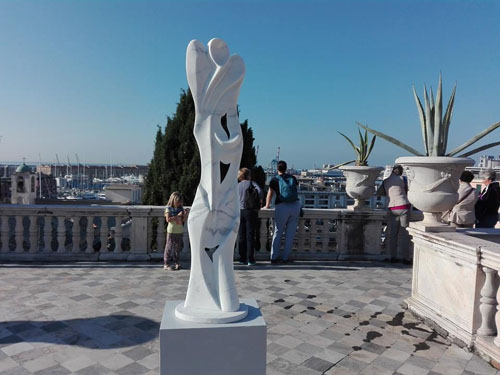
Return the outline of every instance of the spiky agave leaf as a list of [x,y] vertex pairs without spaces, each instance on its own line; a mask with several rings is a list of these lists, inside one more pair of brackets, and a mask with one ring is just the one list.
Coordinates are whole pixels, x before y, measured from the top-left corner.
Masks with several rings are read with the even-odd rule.
[[456,82],[455,85],[452,91],[443,120],[443,153],[446,153],[450,125],[452,116],[455,96],[456,90]]
[[500,145],[500,142],[494,142],[474,149],[458,156],[459,157],[467,157],[487,149]]
[[415,87],[414,85],[413,88],[413,92],[418,111],[420,120],[421,127],[425,150],[426,154],[430,153],[429,152],[427,143],[428,143],[427,131],[426,126],[426,122],[423,108],[420,100],[416,92]]
[[[368,158],[371,153],[375,143],[376,137],[376,136],[375,134],[372,138],[371,143],[368,149],[366,158],[368,159]],[[367,135],[367,131],[365,129],[365,131]]]
[[434,131],[433,148],[438,156],[444,155],[444,151],[442,148],[442,130],[441,126],[442,100],[442,78],[440,73],[439,79],[438,90],[436,95],[436,99],[434,109]]
[[454,156],[465,149],[473,144],[499,127],[500,127],[500,122],[497,122],[486,129],[482,131],[468,141],[454,149],[449,153],[448,152],[447,156]]
[[360,158],[360,150],[358,148],[351,139],[342,133],[338,131],[338,133],[344,137],[350,144],[354,150],[357,156],[357,159],[355,160],[359,160]]
[[413,148],[398,140],[394,138],[379,131],[369,128],[369,127],[358,122],[356,122],[358,126],[359,126],[371,133],[388,141],[396,145],[417,156],[426,156],[421,153]]
[[350,161],[349,161],[341,163],[329,168],[330,169],[337,169],[342,166],[356,162],[356,160],[352,160]]
[[427,147],[427,156],[432,156],[434,153],[433,145],[434,133],[433,120],[431,114],[431,106],[427,92],[426,86],[424,84],[424,91],[425,113],[426,122],[427,136],[427,141],[426,139],[427,144],[426,149]]

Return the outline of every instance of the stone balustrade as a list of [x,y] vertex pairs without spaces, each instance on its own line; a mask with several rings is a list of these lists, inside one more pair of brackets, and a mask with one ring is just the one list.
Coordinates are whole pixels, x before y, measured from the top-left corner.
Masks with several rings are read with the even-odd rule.
[[[164,208],[159,206],[62,205],[0,205],[0,261],[76,261],[117,260],[146,260],[162,258],[165,241]],[[343,209],[304,209],[304,216],[300,218],[291,257],[300,260],[372,259],[379,260],[398,257],[398,250],[389,250],[384,240],[386,233],[387,211],[381,210],[359,212]],[[273,210],[262,209],[259,213],[260,223],[256,256],[256,260],[268,260],[273,230]],[[188,233],[185,225],[183,259],[188,260],[190,255]]]
[[414,241],[414,261],[411,297],[407,301],[409,309],[425,319],[427,323],[434,323],[438,330],[443,331],[458,342],[469,348],[477,351],[494,361],[500,363],[500,241],[500,229],[470,229],[449,233],[427,233],[411,225],[409,231]]

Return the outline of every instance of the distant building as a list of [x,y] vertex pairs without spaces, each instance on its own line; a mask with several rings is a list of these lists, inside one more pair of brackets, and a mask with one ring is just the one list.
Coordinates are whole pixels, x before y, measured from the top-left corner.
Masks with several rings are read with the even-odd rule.
[[142,201],[142,190],[141,186],[137,185],[121,184],[113,184],[106,187],[105,193],[106,199],[116,203],[127,204],[140,204]]
[[36,176],[32,169],[23,162],[16,170],[11,176],[11,204],[34,204],[36,197]]

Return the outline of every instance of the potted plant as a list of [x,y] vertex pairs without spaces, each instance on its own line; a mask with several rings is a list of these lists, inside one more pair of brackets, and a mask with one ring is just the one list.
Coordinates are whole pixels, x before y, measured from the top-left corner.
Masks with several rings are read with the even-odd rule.
[[[352,140],[344,134],[339,132],[349,143],[356,153],[356,159],[348,162],[343,163],[334,167],[340,167],[346,179],[346,191],[349,196],[355,199],[355,205],[348,207],[354,210],[365,210],[370,208],[365,204],[365,200],[369,198],[373,195],[375,188],[375,180],[383,169],[380,167],[372,167],[368,166],[368,158],[375,144],[376,135],[369,142],[368,137],[368,133],[365,129],[364,137],[359,131],[360,144],[357,147]],[[355,162],[355,166],[347,166],[345,165]]]
[[424,105],[413,88],[413,92],[419,115],[425,151],[422,153],[394,138],[360,123],[358,125],[368,131],[408,151],[416,156],[398,158],[396,162],[405,168],[409,184],[408,198],[414,206],[424,212],[424,218],[423,225],[427,227],[443,226],[440,220],[441,213],[450,209],[455,205],[458,199],[458,180],[465,167],[474,165],[474,161],[467,157],[473,154],[495,146],[500,145],[500,142],[491,143],[461,154],[464,150],[500,126],[500,122],[494,124],[484,130],[468,141],[447,153],[448,137],[456,90],[455,84],[446,109],[443,115],[442,86],[442,79],[440,74],[437,94],[435,100],[431,88],[429,97],[426,87],[424,85]]

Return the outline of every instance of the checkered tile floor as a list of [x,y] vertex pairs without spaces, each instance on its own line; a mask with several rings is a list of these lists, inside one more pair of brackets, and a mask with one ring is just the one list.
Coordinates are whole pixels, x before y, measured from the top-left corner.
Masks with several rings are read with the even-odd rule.
[[[268,325],[267,375],[298,374],[302,375],[391,374],[500,374],[486,362],[443,339],[402,309],[401,304],[410,293],[411,271],[410,267],[379,263],[335,262],[304,262],[278,266],[263,263],[255,267],[235,266],[240,296],[257,298]],[[89,374],[150,375],[159,373],[159,351],[158,330],[165,300],[184,299],[189,275],[189,270],[164,271],[160,264],[102,263],[98,264],[0,265],[0,374],[31,374],[44,375]]]

